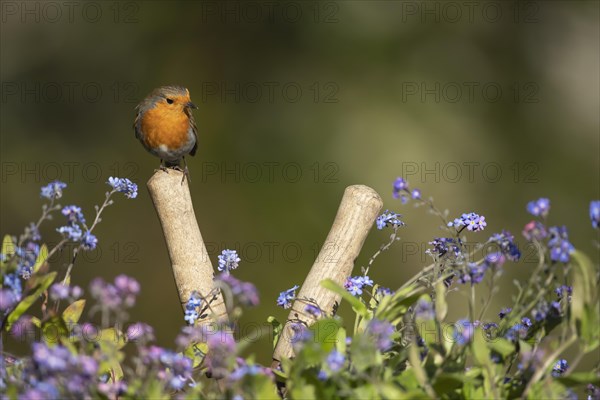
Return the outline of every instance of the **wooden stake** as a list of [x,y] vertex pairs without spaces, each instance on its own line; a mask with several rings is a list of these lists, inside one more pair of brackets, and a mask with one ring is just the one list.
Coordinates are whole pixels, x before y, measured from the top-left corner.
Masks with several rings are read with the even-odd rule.
[[284,328],[273,354],[273,367],[277,367],[282,359],[294,357],[291,340],[293,333],[290,326],[294,323],[299,322],[309,325],[315,322],[314,318],[305,312],[305,308],[309,301],[313,301],[327,314],[335,313],[340,300],[340,296],[320,286],[320,282],[330,278],[342,286],[352,272],[355,260],[358,256],[369,231],[373,225],[382,207],[381,197],[372,188],[361,185],[353,185],[346,189],[332,226],[324,244],[301,288],[297,295],[297,299],[293,304]]
[[213,284],[214,271],[195,216],[187,179],[183,180],[183,173],[172,168],[167,171],[157,170],[147,183],[147,186],[162,227],[180,300],[183,308],[194,290],[199,292],[211,307],[196,324],[206,324],[227,318],[226,308],[221,293]]

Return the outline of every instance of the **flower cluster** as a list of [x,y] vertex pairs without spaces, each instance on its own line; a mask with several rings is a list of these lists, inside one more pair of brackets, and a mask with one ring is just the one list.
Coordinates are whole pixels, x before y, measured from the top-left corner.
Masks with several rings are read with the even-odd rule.
[[521,256],[521,253],[516,243],[513,235],[508,231],[504,230],[500,233],[496,233],[490,237],[489,242],[494,243],[499,246],[501,253],[507,257],[511,261],[515,262],[519,260]]
[[52,200],[61,198],[63,194],[62,190],[68,187],[66,183],[56,180],[41,188],[41,197],[43,197]]
[[395,329],[393,325],[387,321],[384,321],[376,319],[372,319],[367,326],[366,331],[368,337],[372,339],[376,346],[379,351],[383,352],[389,349],[393,345],[392,336],[395,332]]
[[298,285],[294,285],[293,287],[287,290],[281,292],[277,300],[277,305],[286,309],[290,308],[292,306],[292,302],[295,300],[296,296],[296,291],[299,287]]
[[448,222],[448,226],[457,228],[466,227],[470,231],[476,232],[484,230],[487,225],[486,221],[484,216],[481,216],[475,213],[471,212],[472,213],[464,213],[458,218],[454,219],[454,221]]
[[238,300],[242,305],[251,307],[259,305],[259,299],[258,292],[255,285],[249,282],[243,282],[235,278],[231,275],[224,272],[216,278],[216,280],[225,284],[228,286],[232,293]]
[[589,214],[592,224],[592,226],[596,229],[600,229],[600,200],[595,200],[597,201],[591,201],[590,204],[589,210]]
[[381,230],[387,226],[391,226],[395,228],[405,225],[403,221],[400,220],[401,215],[386,210],[384,213],[377,217],[376,222],[377,229]]
[[218,270],[221,272],[229,273],[230,271],[235,269],[239,266],[239,262],[242,261],[238,255],[236,250],[225,249],[218,257]]
[[436,238],[428,244],[434,248],[430,249],[426,249],[426,253],[434,257],[443,257],[447,254],[452,255],[457,258],[460,257],[461,253],[460,245],[461,243],[460,239],[448,238]]
[[393,183],[393,190],[392,194],[395,199],[400,199],[402,204],[406,204],[411,197],[414,200],[420,200],[422,195],[420,189],[415,188],[410,190],[409,184],[406,180],[399,176]]
[[122,308],[130,308],[135,304],[136,298],[140,291],[140,286],[137,280],[122,274],[122,275],[117,276],[112,284],[106,282],[100,278],[95,278],[90,284],[90,295],[100,304],[110,310],[116,310]]
[[70,300],[74,300],[79,298],[83,295],[83,290],[78,286],[72,286],[62,283],[54,283],[50,288],[49,295],[52,300],[63,300],[67,299]]
[[113,188],[113,192],[118,192],[123,193],[126,197],[131,199],[137,197],[138,192],[138,188],[137,184],[133,183],[133,182],[126,178],[109,177],[107,183]]
[[58,385],[62,385],[67,394],[77,397],[88,397],[90,388],[96,383],[99,364],[92,356],[74,354],[70,349],[62,345],[51,346],[42,342],[35,342],[32,346],[32,364],[31,373],[26,376],[29,389],[24,393],[23,398],[57,398],[61,397]]
[[347,279],[344,286],[348,292],[355,296],[360,296],[363,292],[363,288],[366,286],[373,286],[373,281],[367,276],[355,276]]
[[557,377],[564,375],[568,368],[568,363],[565,359],[561,359],[557,361],[553,367],[552,372],[552,376]]
[[539,216],[543,218],[546,218],[549,212],[550,208],[550,203],[549,199],[545,198],[540,198],[534,201],[530,201],[527,205],[527,211],[531,214],[535,216]]
[[550,248],[550,257],[552,261],[566,263],[570,261],[570,254],[574,251],[574,247],[569,241],[567,228],[564,226],[555,226],[549,228],[549,236],[548,245]]
[[189,299],[186,304],[185,308],[184,319],[189,325],[193,325],[200,316],[199,310],[202,305],[202,297],[197,291],[193,291]]

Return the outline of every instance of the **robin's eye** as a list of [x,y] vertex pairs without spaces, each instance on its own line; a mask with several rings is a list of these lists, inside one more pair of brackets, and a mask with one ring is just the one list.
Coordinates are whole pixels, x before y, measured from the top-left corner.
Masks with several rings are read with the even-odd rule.
[[173,104],[174,102],[174,100],[169,98],[167,98],[166,101],[168,104]]

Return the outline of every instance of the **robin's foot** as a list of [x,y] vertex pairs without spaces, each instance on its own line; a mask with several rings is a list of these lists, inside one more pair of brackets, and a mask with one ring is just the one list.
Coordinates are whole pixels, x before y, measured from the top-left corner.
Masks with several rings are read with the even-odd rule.
[[163,171],[168,173],[168,169],[167,168],[164,164],[162,158],[160,164],[159,168],[154,170],[154,172]]
[[181,183],[182,185],[183,183],[187,176],[188,182],[191,182],[189,171],[187,167],[187,165],[186,164],[183,171],[183,175]]

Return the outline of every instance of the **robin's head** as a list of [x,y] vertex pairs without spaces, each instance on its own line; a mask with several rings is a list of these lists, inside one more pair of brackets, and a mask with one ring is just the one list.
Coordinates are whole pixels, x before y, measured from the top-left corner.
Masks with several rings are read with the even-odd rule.
[[190,109],[197,109],[197,106],[191,102],[190,94],[187,88],[179,86],[163,86],[154,90],[141,104],[142,108],[158,108],[164,112],[184,112],[188,114]]

